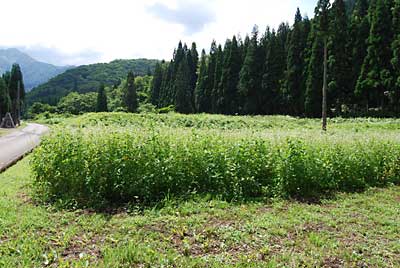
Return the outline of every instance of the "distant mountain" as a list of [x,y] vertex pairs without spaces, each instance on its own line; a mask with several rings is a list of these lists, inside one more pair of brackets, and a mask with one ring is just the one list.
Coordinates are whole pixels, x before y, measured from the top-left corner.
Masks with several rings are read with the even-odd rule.
[[72,67],[68,66],[61,67],[38,61],[34,59],[28,55],[14,48],[10,48],[8,49],[0,49],[0,74],[11,70],[12,64],[17,63],[20,65],[24,78],[24,83],[26,91],[29,91],[33,88],[41,84],[46,82],[50,79]]
[[119,84],[121,80],[126,78],[128,72],[131,71],[138,75],[146,75],[149,70],[153,71],[158,60],[138,59],[132,60],[116,60],[109,63],[102,63],[80,66],[69,70],[53,78],[47,82],[35,88],[30,92],[26,96],[28,104],[31,104],[37,102],[47,103],[55,106],[61,98],[67,95],[71,92],[85,93],[97,91],[101,82],[108,86],[117,85]]

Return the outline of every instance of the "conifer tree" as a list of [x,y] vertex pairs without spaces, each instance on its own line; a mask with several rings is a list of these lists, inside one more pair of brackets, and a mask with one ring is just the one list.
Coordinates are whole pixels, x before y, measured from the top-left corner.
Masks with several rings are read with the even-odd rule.
[[137,93],[135,85],[135,77],[133,73],[133,72],[130,71],[128,74],[127,79],[127,83],[125,92],[124,97],[124,101],[128,112],[129,112],[133,113],[137,111],[138,105]]
[[190,55],[190,61],[188,61],[190,70],[191,81],[191,85],[194,92],[194,90],[196,86],[196,82],[198,78],[197,71],[199,60],[199,56],[197,51],[197,47],[195,42],[193,42],[190,50],[191,51],[187,53]]
[[196,111],[201,113],[206,112],[208,112],[208,107],[210,100],[208,95],[207,97],[207,74],[206,53],[204,49],[202,51],[200,62],[200,67],[197,85],[196,84],[195,97],[195,105]]
[[164,71],[163,72],[163,78],[161,88],[159,104],[160,107],[164,107],[175,104],[174,103],[174,99],[173,84],[172,80],[173,68],[173,63],[172,62],[168,63]]
[[10,97],[9,95],[7,86],[3,78],[0,77],[0,122],[6,113],[10,111]]
[[96,112],[107,112],[108,110],[107,97],[104,84],[102,83],[99,88],[97,94]]
[[289,41],[288,46],[287,67],[286,72],[285,98],[286,100],[288,111],[291,115],[300,115],[304,113],[304,100],[305,84],[305,80],[303,76],[303,71],[305,67],[304,56],[304,52],[306,45],[307,40],[304,35],[306,35],[305,30],[303,24],[303,20],[299,8],[298,8],[296,13],[295,18],[294,24],[291,32]]
[[190,69],[188,64],[187,59],[183,59],[181,62],[176,75],[175,86],[175,95],[176,93],[175,102],[175,108],[177,112],[186,114],[193,113],[194,109],[192,101],[193,96],[192,95],[190,76]]
[[[214,73],[213,78],[214,76],[214,80],[209,79],[212,84],[212,96],[211,98],[212,106],[211,108],[213,113],[222,113],[223,109],[223,94],[221,81],[222,75],[222,71],[224,60],[224,53],[222,48],[220,44],[215,52],[215,56],[216,60]],[[227,46],[231,44],[227,42],[225,49],[229,49]]]
[[[394,40],[392,44],[393,56],[391,63],[392,63],[393,69],[393,75],[395,91],[394,98],[395,96],[395,105],[398,107],[399,103],[400,97],[400,1],[398,0],[395,3],[393,10],[393,26]],[[399,108],[398,108],[396,110],[397,114],[399,112]]]
[[238,112],[238,102],[237,97],[238,89],[239,75],[241,64],[240,52],[237,41],[236,36],[233,36],[231,43],[228,50],[224,52],[224,62],[222,70],[221,83],[221,88],[223,93],[222,104],[224,108],[223,111],[224,114],[234,114]]
[[11,103],[11,114],[15,123],[19,125],[20,124],[19,119],[19,117],[22,111],[23,103],[24,105],[25,93],[24,84],[23,80],[23,76],[19,65],[17,64],[13,64],[9,80],[8,87]]
[[281,91],[283,84],[284,75],[286,67],[286,60],[287,56],[285,50],[285,46],[284,41],[287,37],[287,32],[283,25],[281,25],[277,33],[273,29],[269,38],[266,55],[264,73],[262,77],[261,89],[262,91],[262,104],[263,102],[262,112],[266,114],[278,114],[283,112],[283,95]]
[[153,78],[151,86],[151,103],[156,106],[158,107],[160,102],[160,95],[163,77],[163,72],[161,64],[157,62],[156,66],[155,67]]
[[360,75],[362,65],[367,54],[367,41],[369,34],[370,27],[368,17],[368,0],[357,0],[351,19],[350,32],[351,32],[350,37],[351,41],[350,42],[352,65],[352,69],[351,76],[352,74],[351,89],[353,90],[355,89],[358,78]]
[[318,36],[318,30],[315,21],[312,25],[308,43],[312,46],[309,52],[307,71],[307,76],[305,98],[304,109],[305,107],[305,113],[307,117],[320,117],[322,109],[321,108],[322,99],[321,82],[323,79],[323,41]]
[[351,94],[353,90],[351,87],[351,71],[350,59],[351,55],[348,50],[349,37],[348,32],[347,14],[346,13],[345,4],[343,0],[335,0],[330,11],[328,46],[329,55],[328,62],[328,91],[330,103],[328,103],[329,106],[334,105],[338,114],[341,114],[341,104],[350,104]]
[[213,94],[215,75],[215,71],[217,60],[217,46],[215,40],[213,40],[211,45],[210,52],[208,58],[208,64],[206,64],[205,84],[204,101],[204,112],[208,112],[208,113],[212,112]]
[[261,84],[261,74],[262,63],[260,60],[260,55],[258,39],[258,28],[256,25],[253,29],[252,37],[246,51],[246,56],[240,72],[239,79],[239,87],[240,97],[243,101],[243,113],[248,114],[255,114],[259,113],[260,107],[260,96],[259,88]]
[[392,75],[391,70],[391,66],[392,52],[390,46],[392,39],[391,19],[392,15],[389,8],[386,4],[386,0],[376,0],[376,2],[370,10],[370,22],[371,26],[368,41],[367,55],[364,60],[359,78],[358,79],[355,92],[357,96],[363,96],[366,102],[367,109],[371,106],[384,108],[385,93],[391,90]]

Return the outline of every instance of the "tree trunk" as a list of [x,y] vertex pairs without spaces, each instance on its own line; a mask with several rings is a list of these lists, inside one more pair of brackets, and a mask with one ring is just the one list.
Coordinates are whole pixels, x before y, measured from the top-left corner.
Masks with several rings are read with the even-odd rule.
[[325,36],[324,41],[324,63],[323,80],[322,99],[322,130],[325,131],[327,130],[327,39]]

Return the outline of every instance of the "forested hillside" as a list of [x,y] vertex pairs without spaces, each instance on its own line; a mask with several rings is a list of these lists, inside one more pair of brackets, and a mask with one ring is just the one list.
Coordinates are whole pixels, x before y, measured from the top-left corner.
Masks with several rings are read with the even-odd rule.
[[27,96],[27,102],[30,104],[37,102],[47,103],[51,105],[56,105],[61,98],[67,95],[71,92],[85,93],[92,92],[96,92],[101,84],[108,86],[119,85],[122,80],[126,78],[128,71],[132,71],[137,75],[145,75],[149,72],[152,72],[158,60],[136,59],[134,60],[116,60],[109,63],[102,63],[82,66],[69,70],[32,90]]
[[199,59],[195,42],[190,48],[180,42],[174,53],[171,62],[156,65],[152,87],[152,103],[160,108],[173,104],[178,112],[187,113],[200,112],[230,114],[287,114],[297,116],[320,117],[322,108],[323,65],[324,59],[324,40],[327,39],[327,92],[328,114],[333,115],[400,115],[400,1],[380,0],[333,1],[319,0],[312,20],[302,16],[300,10],[296,12],[293,26],[283,23],[276,29],[267,28],[265,32],[260,33],[258,28],[254,27],[251,36],[246,36],[243,40],[236,36],[226,40],[223,46],[214,41],[208,54],[203,50]]

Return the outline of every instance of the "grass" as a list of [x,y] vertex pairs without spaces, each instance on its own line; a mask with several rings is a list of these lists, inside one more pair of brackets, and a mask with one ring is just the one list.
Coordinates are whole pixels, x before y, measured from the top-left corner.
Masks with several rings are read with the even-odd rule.
[[30,197],[32,193],[30,186],[32,182],[28,157],[0,175],[0,267],[400,267],[400,187],[396,186],[381,189],[373,188],[363,193],[337,195],[336,199],[322,200],[320,204],[308,204],[285,200],[271,200],[267,202],[229,203],[216,199],[206,199],[178,202],[165,200],[162,207],[142,210],[124,210],[101,213],[88,210],[59,210],[54,206],[37,205]]

